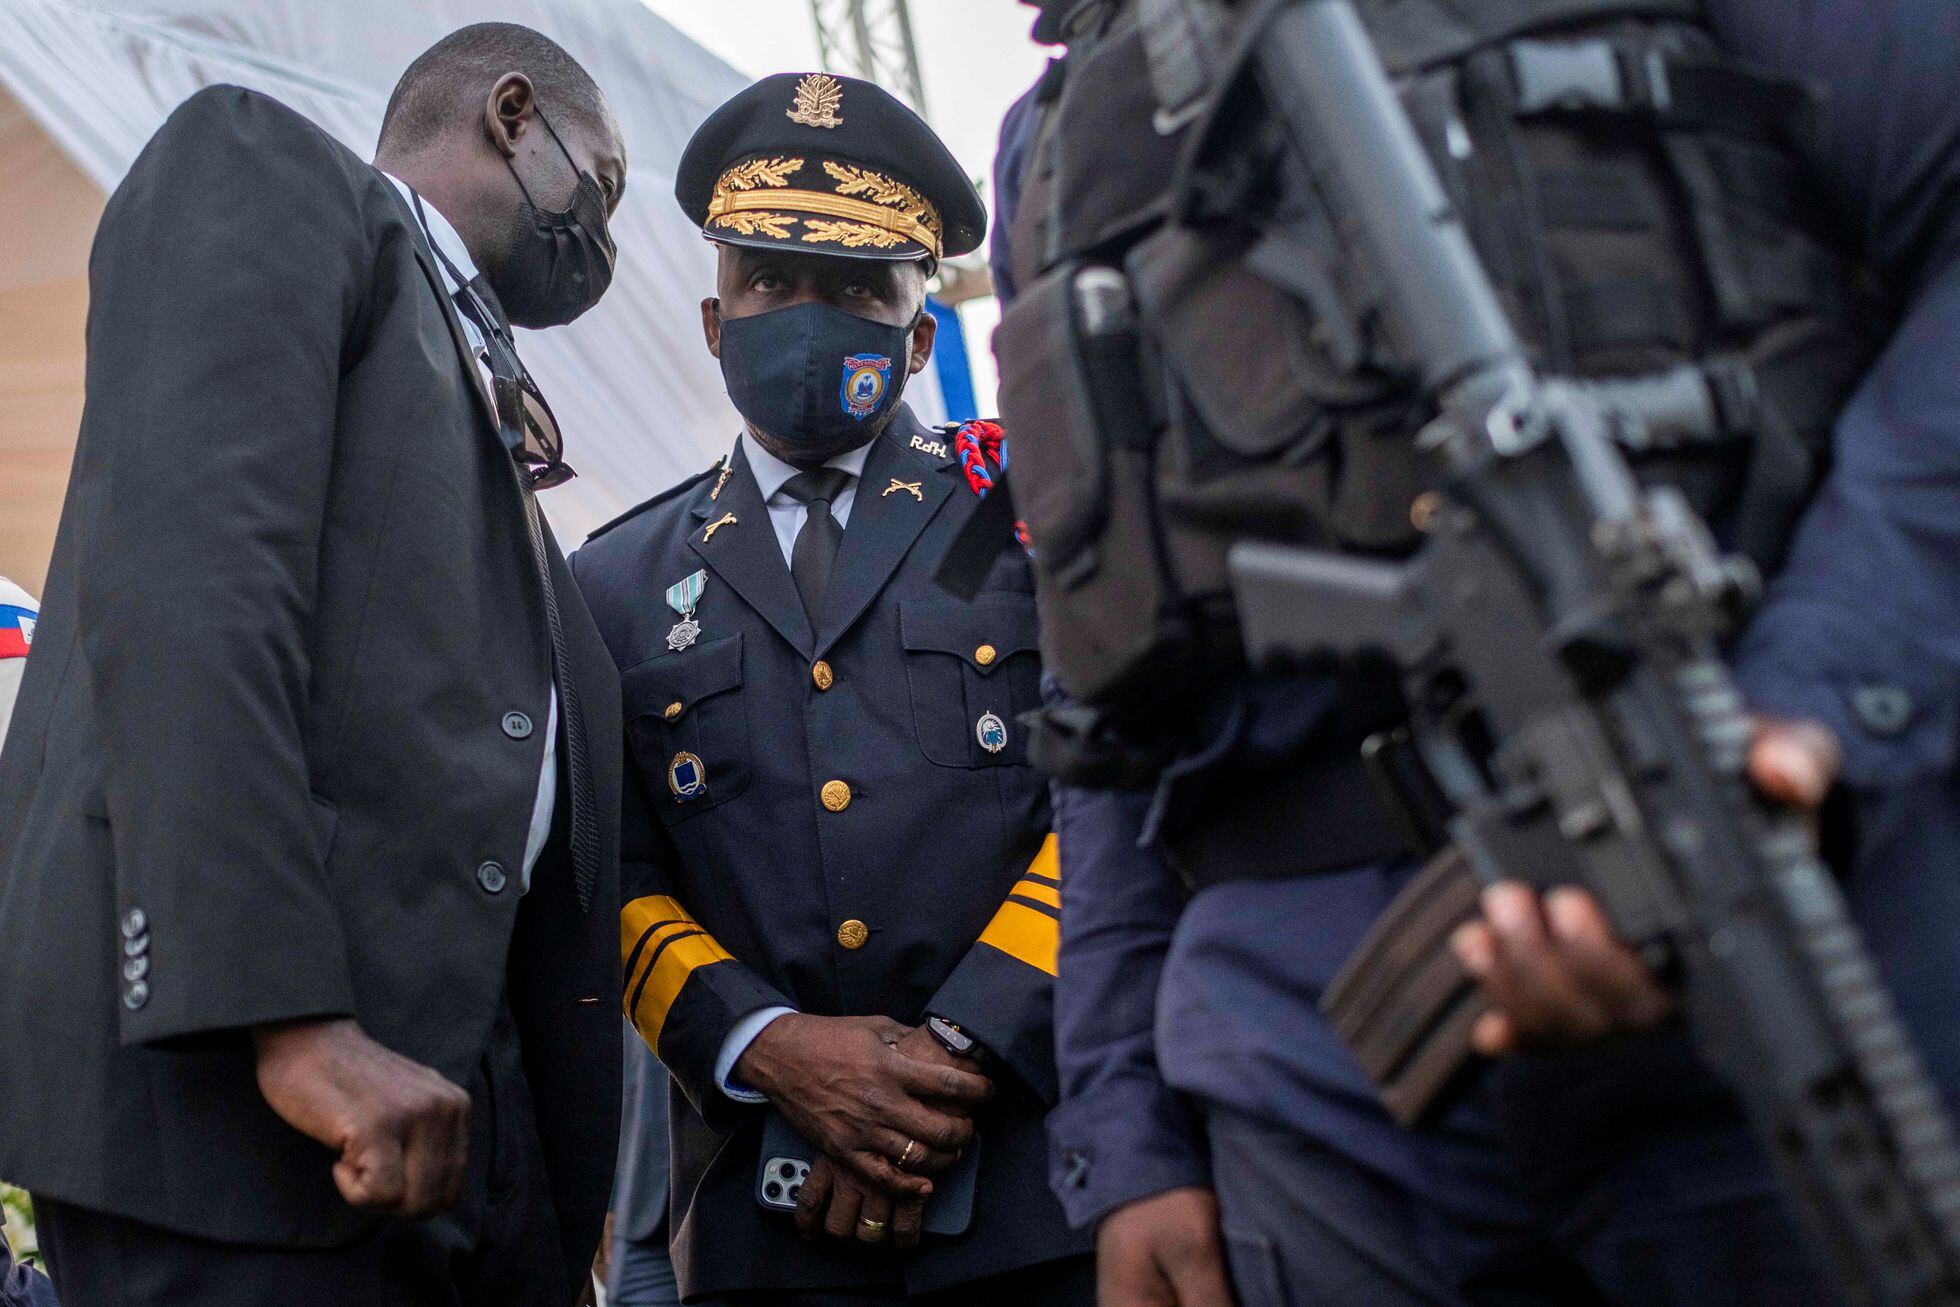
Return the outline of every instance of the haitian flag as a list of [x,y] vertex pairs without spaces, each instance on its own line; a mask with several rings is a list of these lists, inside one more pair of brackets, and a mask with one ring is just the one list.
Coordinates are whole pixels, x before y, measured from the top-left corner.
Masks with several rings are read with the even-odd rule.
[[36,610],[0,602],[0,658],[26,658],[32,642],[37,616]]

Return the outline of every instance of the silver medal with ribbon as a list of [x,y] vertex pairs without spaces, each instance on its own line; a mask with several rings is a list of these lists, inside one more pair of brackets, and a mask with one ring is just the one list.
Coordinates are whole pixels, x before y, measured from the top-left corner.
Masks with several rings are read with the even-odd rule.
[[703,568],[667,589],[666,602],[681,618],[667,634],[667,643],[670,649],[678,652],[691,646],[699,637],[701,628],[694,615],[705,586],[706,574]]

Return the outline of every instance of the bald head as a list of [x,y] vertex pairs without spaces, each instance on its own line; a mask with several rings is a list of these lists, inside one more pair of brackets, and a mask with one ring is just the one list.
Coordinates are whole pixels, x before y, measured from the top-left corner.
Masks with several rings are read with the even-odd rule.
[[585,69],[555,41],[532,29],[513,23],[485,22],[463,27],[440,40],[410,65],[397,84],[385,112],[378,149],[380,155],[395,157],[422,153],[458,133],[478,130],[486,99],[502,78],[514,72],[525,76],[553,118],[602,133],[615,131],[606,99]]

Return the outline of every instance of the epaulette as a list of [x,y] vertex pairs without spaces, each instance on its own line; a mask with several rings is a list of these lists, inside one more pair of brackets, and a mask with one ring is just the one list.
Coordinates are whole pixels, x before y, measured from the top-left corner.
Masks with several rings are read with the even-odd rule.
[[585,540],[589,543],[647,510],[669,501],[694,488],[710,477],[723,474],[728,468],[728,457],[724,458],[717,463],[636,505],[590,532]]

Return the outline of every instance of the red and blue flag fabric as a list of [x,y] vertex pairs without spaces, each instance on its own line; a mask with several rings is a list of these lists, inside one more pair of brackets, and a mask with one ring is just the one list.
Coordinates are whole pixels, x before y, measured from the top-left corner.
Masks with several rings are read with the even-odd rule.
[[32,641],[37,615],[35,610],[22,606],[0,602],[0,658],[26,658]]

